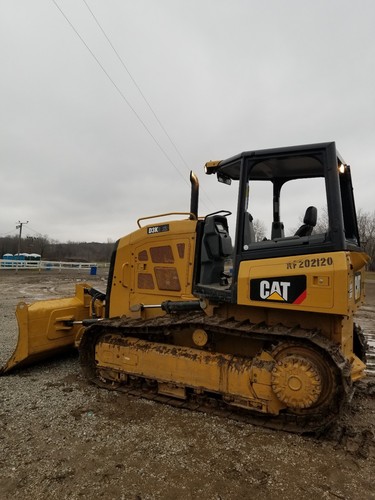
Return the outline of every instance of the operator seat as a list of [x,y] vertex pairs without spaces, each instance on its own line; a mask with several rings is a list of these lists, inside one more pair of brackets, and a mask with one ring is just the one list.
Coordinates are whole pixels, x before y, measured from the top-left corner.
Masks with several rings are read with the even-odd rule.
[[253,224],[253,218],[251,214],[247,212],[245,214],[244,225],[243,242],[243,246],[246,251],[248,249],[248,245],[255,242],[256,241],[255,232]]
[[294,236],[310,236],[312,233],[313,229],[316,225],[317,221],[317,208],[313,206],[311,206],[306,209],[305,215],[303,221],[303,223],[296,232]]
[[206,216],[202,238],[201,255],[200,283],[205,285],[212,284],[219,284],[224,270],[224,265],[225,261],[233,252],[233,248],[230,236],[228,230],[228,223],[225,216],[214,214],[216,215]]

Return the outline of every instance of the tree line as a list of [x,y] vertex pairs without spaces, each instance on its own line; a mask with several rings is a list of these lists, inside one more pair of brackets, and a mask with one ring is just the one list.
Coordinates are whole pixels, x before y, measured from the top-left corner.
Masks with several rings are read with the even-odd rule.
[[[102,243],[96,242],[70,242],[62,243],[57,241],[51,240],[46,236],[33,237],[21,238],[20,253],[39,254],[43,260],[81,262],[109,262],[114,246],[113,242]],[[0,238],[0,258],[5,254],[9,253],[14,255],[18,253],[19,241],[18,236],[9,236]]]
[[[41,259],[55,261],[98,262],[109,262],[113,251],[114,243],[109,241],[107,243],[91,242],[73,242],[61,243],[57,241],[51,240],[46,236],[40,236],[22,238],[20,253],[35,253],[41,255]],[[367,265],[368,270],[375,271],[375,212],[371,213],[364,211],[360,209],[357,214],[359,232],[361,241],[361,246],[370,257],[372,261]],[[18,253],[19,240],[18,236],[0,237],[0,257],[7,253],[16,254]],[[254,219],[254,226],[257,241],[261,241],[265,237],[266,231],[264,223],[258,219]],[[326,211],[322,210],[322,216],[318,224],[315,229],[316,233],[326,232],[328,225],[328,216]]]

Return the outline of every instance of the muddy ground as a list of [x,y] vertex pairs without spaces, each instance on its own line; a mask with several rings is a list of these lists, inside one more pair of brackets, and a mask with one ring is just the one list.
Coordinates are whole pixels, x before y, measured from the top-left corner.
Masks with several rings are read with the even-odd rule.
[[[5,500],[17,498],[46,499],[206,499],[312,499],[375,499],[374,475],[375,469],[375,378],[371,376],[359,384],[356,395],[338,423],[324,436],[301,436],[268,430],[226,419],[174,408],[97,388],[86,383],[80,373],[77,357],[73,355],[43,363],[0,378],[0,498]],[[81,280],[88,281],[105,291],[105,275],[93,277],[83,274],[67,274],[55,272],[11,272],[0,270],[0,364],[4,363],[15,347],[17,332],[14,310],[18,300],[29,302],[43,298],[62,296],[73,293],[75,283]],[[358,319],[374,335],[375,315],[375,280],[367,284],[367,304]]]

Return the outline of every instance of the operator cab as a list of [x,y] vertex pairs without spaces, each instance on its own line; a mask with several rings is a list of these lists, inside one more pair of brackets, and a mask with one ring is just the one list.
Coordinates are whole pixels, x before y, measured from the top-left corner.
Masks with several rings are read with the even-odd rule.
[[[360,243],[352,187],[350,170],[337,151],[334,142],[310,145],[245,152],[223,161],[208,162],[205,167],[206,174],[216,174],[219,182],[238,189],[233,194],[237,199],[237,210],[235,228],[228,227],[228,212],[222,211],[208,215],[199,225],[198,236],[200,257],[199,267],[196,271],[195,293],[214,296],[232,302],[235,292],[238,269],[241,261],[347,250],[360,250]],[[299,217],[294,227],[282,220],[282,213]],[[259,227],[268,216],[268,230],[260,231]],[[235,231],[233,246],[229,233],[230,228]],[[233,280],[228,274],[228,267],[233,269]],[[258,196],[260,203],[254,203]]]

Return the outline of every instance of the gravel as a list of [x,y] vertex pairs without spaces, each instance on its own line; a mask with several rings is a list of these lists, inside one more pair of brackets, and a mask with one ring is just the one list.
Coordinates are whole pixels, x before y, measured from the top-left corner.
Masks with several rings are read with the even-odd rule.
[[[256,499],[290,498],[307,499],[315,498],[374,499],[373,476],[375,468],[374,427],[375,405],[374,397],[375,379],[371,377],[361,384],[351,405],[335,428],[327,436],[311,437],[271,431],[227,419],[170,407],[118,393],[96,388],[85,381],[80,372],[77,356],[73,354],[36,365],[0,378],[0,496],[3,500],[18,498],[47,499],[188,499],[192,498],[221,499],[251,498]],[[105,276],[92,277],[75,274],[14,274],[0,271],[1,317],[0,335],[1,343],[0,362],[4,363],[15,348],[17,332],[14,310],[18,301],[32,302],[37,299],[73,294],[75,281],[88,280],[96,287],[105,290]]]

